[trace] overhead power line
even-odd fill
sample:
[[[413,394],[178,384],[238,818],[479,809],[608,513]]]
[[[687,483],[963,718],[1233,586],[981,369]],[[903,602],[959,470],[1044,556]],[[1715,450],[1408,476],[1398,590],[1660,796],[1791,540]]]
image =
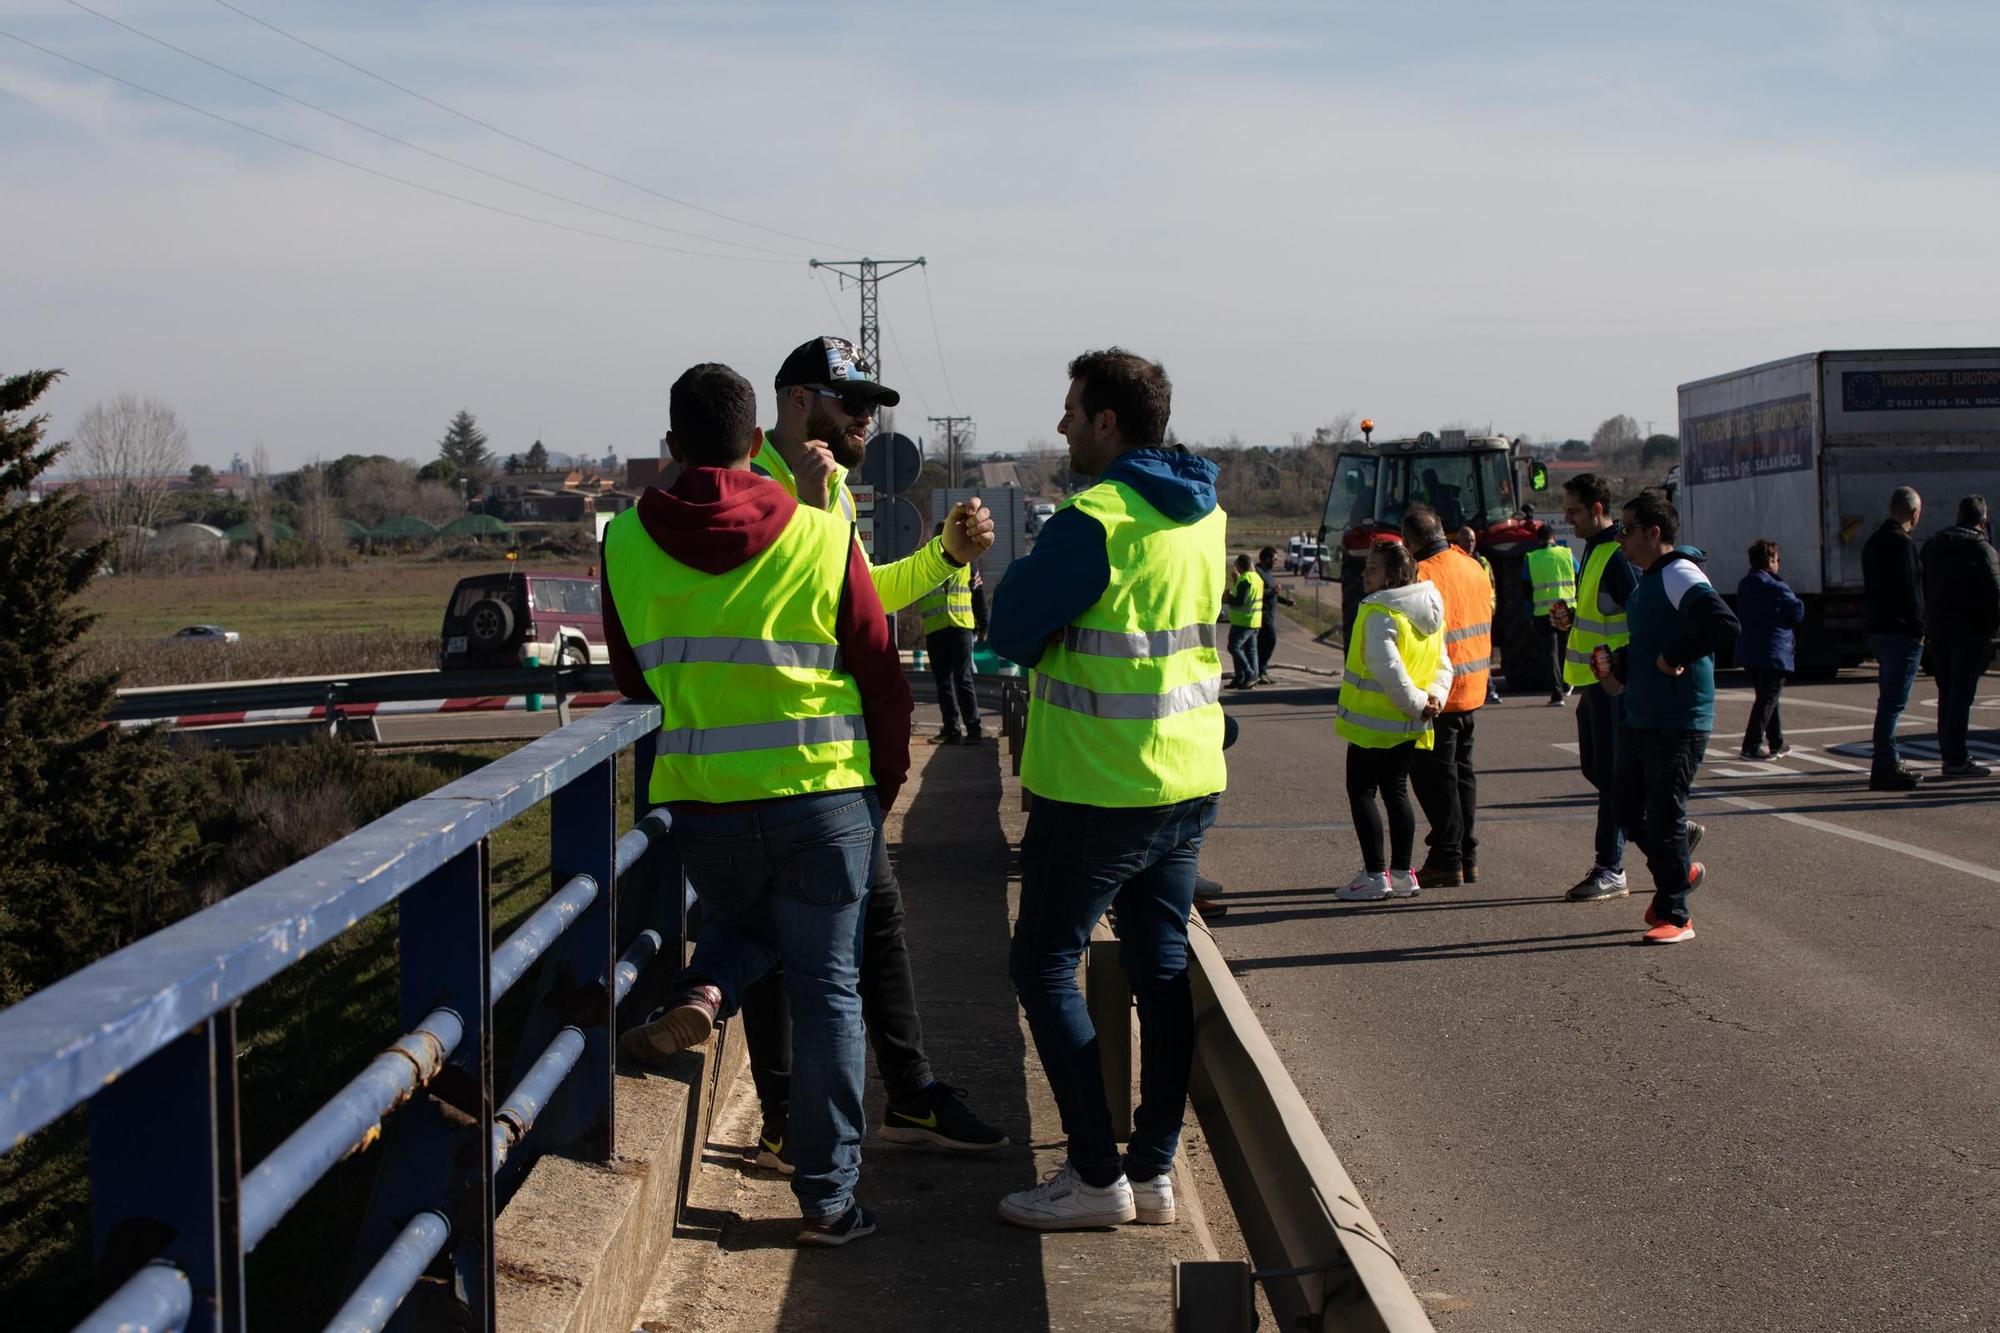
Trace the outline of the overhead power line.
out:
[[[933,333],[938,361],[949,399],[954,410],[958,408],[945,360],[928,277],[928,268],[926,264],[922,273],[926,297],[927,308]]]
[[[72,7],[184,57],[218,71],[245,84],[386,141],[484,177],[556,201],[634,225],[705,242],[779,256],[805,258],[803,254],[688,231],[607,209],[523,182],[449,156],[294,95],[175,44],[76,0],[66,0]]]
[[[213,0],[217,5],[282,37],[377,82],[521,146],[568,165],[676,205],[738,225],[807,244],[843,250],[866,252],[865,248],[843,245],[778,229],[735,216],[671,195],[569,156],[511,132],[407,86],[345,58],[225,0]]]
[[[332,154],[239,121],[102,69],[3,29],[0,36],[110,81],[252,135],[398,185],[520,221],[614,243],[688,256],[745,263],[786,264],[793,260],[701,251],[607,233],[521,212],[418,182]]]

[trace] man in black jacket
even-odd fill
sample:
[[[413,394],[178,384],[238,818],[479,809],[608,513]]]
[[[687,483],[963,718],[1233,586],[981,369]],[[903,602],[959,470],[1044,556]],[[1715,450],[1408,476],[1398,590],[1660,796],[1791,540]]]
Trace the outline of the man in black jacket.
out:
[[[1897,487],[1890,497],[1888,518],[1866,543],[1863,554],[1864,589],[1872,648],[1879,665],[1877,706],[1873,732],[1871,790],[1908,791],[1919,785],[1922,775],[1900,764],[1895,728],[1907,704],[1922,652],[1924,628],[1924,593],[1917,549],[1910,535],[1921,516],[1922,500],[1913,487]]]
[[[1277,549],[1268,545],[1261,548],[1256,569],[1263,581],[1264,591],[1261,626],[1258,633],[1259,673],[1256,679],[1257,684],[1273,684],[1268,671],[1276,647],[1278,605],[1294,605],[1294,600],[1281,590],[1276,579]]]
[[[1938,743],[1945,777],[1986,777],[1992,770],[1971,760],[1967,746],[1969,715],[1979,679],[1991,661],[1993,635],[2000,626],[2000,560],[1987,537],[1987,505],[1983,496],[1971,495],[1959,501],[1956,524],[1933,535],[1923,546],[1921,558],[1926,626],[1939,693]]]

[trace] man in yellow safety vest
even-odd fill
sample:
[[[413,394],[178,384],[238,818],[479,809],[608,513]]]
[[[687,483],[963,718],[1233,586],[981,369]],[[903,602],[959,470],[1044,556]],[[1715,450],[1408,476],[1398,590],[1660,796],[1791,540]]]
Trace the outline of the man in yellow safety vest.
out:
[[[1230,627],[1228,645],[1235,672],[1228,689],[1249,689],[1255,686],[1259,672],[1258,641],[1264,614],[1264,583],[1246,552],[1235,559],[1235,579],[1226,601],[1226,611]]]
[[[624,1053],[649,1064],[700,1042],[772,966],[783,965],[796,1034],[788,1142],[805,1246],[839,1246],[874,1231],[874,1217],[855,1200],[863,1124],[864,1045],[858,950],[875,838],[907,772],[910,696],[881,607],[849,522],[799,502],[747,466],[759,441],[754,390],[729,367],[704,363],[687,371],[671,388],[668,447],[684,470],[669,491],[647,488],[638,505],[612,520],[604,539],[604,616],[614,675],[626,695],[656,700],[662,709],[661,743],[648,794],[671,811],[675,845],[705,915],[695,954],[669,1008],[620,1037]]]
[[[975,637],[984,632],[984,590],[974,565],[959,568],[917,602],[941,715],[941,731],[932,741],[937,744],[981,743],[983,737],[977,703],[973,654]],[[941,536],[946,525],[939,522],[936,533]]]
[[[1213,464],[1164,443],[1172,386],[1160,365],[1115,347],[1073,359],[1061,422],[1072,470],[1097,480],[1047,519],[1030,554],[1014,562],[996,594],[990,633],[996,652],[1035,671],[1020,781],[1034,797],[1020,853],[1023,886],[1008,965],[1068,1137],[1067,1162],[1040,1186],[1008,1195],[999,1206],[1003,1220],[1042,1231],[1176,1220],[1170,1170],[1181,1132],[1191,1068],[1193,1017],[1187,970],[1187,932],[1200,846],[1226,782],[1216,620],[1225,574],[1225,516],[1216,503]],[[1114,1136],[1093,1029],[1074,974],[1094,925],[1115,903],[1126,964],[1144,1033],[1140,1105],[1122,1158]]]
[[[1551,624],[1551,614],[1557,606],[1569,607],[1576,599],[1576,565],[1574,553],[1566,544],[1558,543],[1552,526],[1541,524],[1537,532],[1537,545],[1526,553],[1523,576],[1530,584],[1531,616],[1540,640],[1545,646],[1551,682],[1550,706],[1563,706],[1572,688],[1565,680],[1563,649],[1564,635]]]

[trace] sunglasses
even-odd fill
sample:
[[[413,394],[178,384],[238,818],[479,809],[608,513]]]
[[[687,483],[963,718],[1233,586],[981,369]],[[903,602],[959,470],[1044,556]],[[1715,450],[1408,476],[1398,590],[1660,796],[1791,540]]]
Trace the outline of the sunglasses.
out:
[[[874,396],[861,391],[851,390],[838,391],[817,385],[808,387],[818,396],[838,401],[845,412],[851,416],[860,416],[872,414],[875,409],[875,401]]]

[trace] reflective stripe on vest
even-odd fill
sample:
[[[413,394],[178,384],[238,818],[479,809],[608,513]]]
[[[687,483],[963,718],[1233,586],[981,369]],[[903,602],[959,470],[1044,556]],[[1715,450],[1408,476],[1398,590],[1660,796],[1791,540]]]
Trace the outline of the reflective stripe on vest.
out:
[[[1075,618],[1035,664],[1021,784],[1040,798],[1107,808],[1138,808],[1164,805],[1220,792],[1227,783],[1222,744],[1221,672],[1214,619],[1226,582],[1225,514],[1219,508],[1190,523],[1169,518],[1124,482],[1107,481],[1088,488],[1067,502],[1102,527],[1112,578],[1097,602]]]
[[[654,801],[738,802],[865,787],[874,784],[858,687],[842,668],[836,625],[854,538],[850,523],[800,505],[772,544],[733,570],[711,575],[678,562],[655,544],[633,509],[617,515],[604,537],[605,574],[617,612],[650,691],[662,707],[661,751],[653,765],[649,794]]]
[[[1431,720],[1409,717],[1388,696],[1383,685],[1368,668],[1364,652],[1357,651],[1347,661],[1336,708],[1335,731],[1343,740],[1365,748],[1386,748],[1413,740],[1419,749],[1434,749],[1434,733]],[[1397,652],[1412,680],[1423,690],[1434,680],[1444,649],[1442,633],[1421,635],[1407,616],[1376,603],[1364,603],[1358,612],[1350,642],[1358,646],[1365,643],[1370,617],[1389,616],[1397,628]]]
[[[1477,709],[1485,705],[1492,650],[1493,586],[1478,562],[1455,547],[1449,546],[1418,563],[1419,577],[1437,587],[1445,608],[1445,626],[1441,644],[1452,665],[1453,682],[1445,702],[1445,712],[1460,713]]]
[[[1602,591],[1602,575],[1619,548],[1616,540],[1605,540],[1591,547],[1585,561],[1578,596],[1578,609],[1564,649],[1563,681],[1572,686],[1591,685],[1597,680],[1591,661],[1593,649],[1601,645],[1613,650],[1627,645],[1629,637],[1625,612]]]

